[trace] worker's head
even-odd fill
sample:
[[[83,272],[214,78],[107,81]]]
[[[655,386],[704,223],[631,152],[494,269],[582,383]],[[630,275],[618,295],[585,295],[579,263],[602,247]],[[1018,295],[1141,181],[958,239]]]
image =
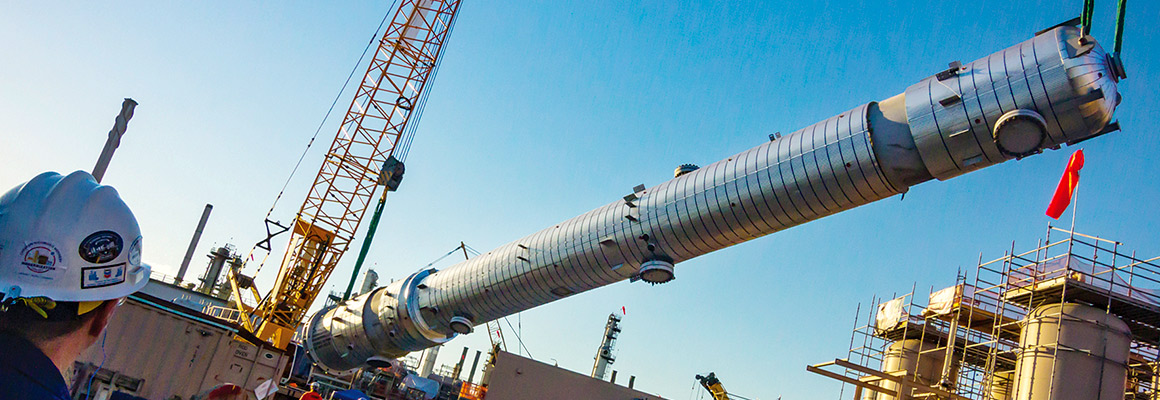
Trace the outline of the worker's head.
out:
[[[64,176],[51,172],[41,174],[0,196],[0,330],[21,336],[39,345],[54,341],[68,341],[78,354],[94,342],[103,330],[120,300],[143,287],[148,281],[150,268],[141,263],[141,235],[136,219],[114,189],[97,183],[90,174],[80,171]]]

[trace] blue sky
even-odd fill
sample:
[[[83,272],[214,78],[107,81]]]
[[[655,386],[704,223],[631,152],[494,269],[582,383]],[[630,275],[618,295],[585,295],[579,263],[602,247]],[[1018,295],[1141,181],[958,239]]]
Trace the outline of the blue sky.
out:
[[[368,263],[387,280],[407,275],[464,241],[482,252],[609,202],[637,184],[655,185],[671,177],[673,167],[683,163],[707,164],[762,143],[772,131],[790,132],[869,101],[885,99],[955,60],[970,61],[1029,38],[1036,31],[1077,15],[1082,2],[876,2],[864,1],[765,2],[467,1],[464,5],[407,162],[406,180],[390,200]],[[107,176],[137,213],[145,235],[145,260],[164,272],[175,272],[205,202],[216,205],[190,274],[200,274],[210,246],[230,242],[246,249],[264,236],[263,216],[384,13],[389,2],[307,3],[118,2],[34,3],[3,2],[0,9],[0,184],[7,189],[43,170],[90,170],[124,96],[141,102]],[[942,181],[915,186],[903,201],[895,197],[680,264],[675,282],[659,286],[619,283],[522,313],[521,333],[534,358],[585,373],[590,369],[607,313],[628,308],[615,370],[637,377],[637,388],[676,399],[690,398],[694,374],[715,371],[732,392],[765,399],[835,398],[838,384],[805,371],[803,366],[845,356],[856,307],[870,297],[952,284],[956,269],[999,256],[1012,245],[1033,246],[1051,221],[1042,214],[1072,147]],[[1120,85],[1124,100],[1117,114],[1124,130],[1083,144],[1087,159],[1080,188],[1078,230],[1120,240],[1143,255],[1160,255],[1157,173],[1160,48],[1156,41],[1160,3],[1135,1],[1129,11],[1124,54],[1129,79]],[[287,222],[298,208],[339,120],[330,119],[273,217]],[[1099,1],[1094,36],[1110,47],[1113,4]],[[484,350],[487,337],[479,333],[451,342],[439,359],[452,364],[464,345]],[[346,284],[354,260],[353,251],[329,281],[337,290]],[[259,287],[270,288],[274,266],[259,275]],[[339,102],[338,115],[349,106],[349,93]]]

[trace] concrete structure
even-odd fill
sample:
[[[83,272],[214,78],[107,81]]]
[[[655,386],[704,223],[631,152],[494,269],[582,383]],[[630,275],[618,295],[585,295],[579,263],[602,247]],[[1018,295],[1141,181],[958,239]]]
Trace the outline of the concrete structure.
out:
[[[540,362],[502,351],[497,356],[488,384],[486,400],[542,399],[569,400],[589,400],[593,399],[612,400],[655,400],[661,397],[639,391]]]
[[[1029,40],[965,65],[958,63],[881,102],[871,102],[650,188],[640,185],[616,201],[443,270],[426,270],[317,313],[308,323],[306,346],[314,362],[333,370],[345,370],[441,344],[479,324],[629,278],[660,284],[672,278],[676,263],[908,191],[910,186],[937,178],[943,180],[998,163],[1093,138],[1117,129],[1110,121],[1120,100],[1116,85],[1120,75],[1098,43],[1075,27],[1062,26],[1044,31]]]
[[[87,392],[89,379],[94,375],[91,398],[108,398],[114,391],[149,399],[186,399],[223,383],[233,383],[251,391],[266,380],[279,378],[290,357],[254,338],[239,327],[187,309],[148,294],[139,292],[133,295],[117,310],[107,328],[103,340],[88,349],[65,375],[74,394]],[[238,334],[250,336],[250,340],[236,340]]]

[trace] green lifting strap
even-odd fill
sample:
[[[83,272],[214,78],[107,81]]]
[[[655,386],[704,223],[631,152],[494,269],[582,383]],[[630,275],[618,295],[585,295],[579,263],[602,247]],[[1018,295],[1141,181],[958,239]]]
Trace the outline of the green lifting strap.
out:
[[[1082,31],[1083,35],[1090,35],[1093,15],[1094,11],[1094,0],[1085,0],[1083,6],[1081,13],[1081,21]]]
[[[343,301],[349,300],[356,280],[363,264],[368,253],[376,231],[379,224],[386,200],[388,190],[384,189],[382,196],[378,202],[364,240],[361,247],[360,252],[356,261],[353,273],[343,296]]]
[[[1126,0],[1120,0],[1118,1],[1115,31],[1113,46],[1113,53],[1115,57],[1119,57],[1122,45],[1123,34],[1125,19]]]

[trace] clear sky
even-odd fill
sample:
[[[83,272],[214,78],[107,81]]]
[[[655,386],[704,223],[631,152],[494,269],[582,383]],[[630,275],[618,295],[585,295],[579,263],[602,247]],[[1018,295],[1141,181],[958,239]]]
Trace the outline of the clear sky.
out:
[[[386,280],[399,279],[464,242],[482,252],[619,198],[637,184],[658,185],[681,163],[707,164],[762,143],[775,130],[787,133],[869,101],[885,99],[956,60],[970,61],[1027,39],[1037,31],[1078,15],[1082,1],[818,1],[770,2],[562,1],[510,2],[466,0],[412,148],[402,188],[390,200],[368,263]],[[175,273],[205,202],[215,206],[189,275],[201,275],[209,247],[229,242],[246,249],[264,236],[263,217],[390,2],[311,3],[307,2],[0,2],[0,13],[0,187],[9,188],[41,171],[91,170],[124,96],[141,102],[106,178],[136,211],[145,235],[145,260],[164,273]],[[845,356],[856,307],[874,296],[953,284],[956,269],[999,256],[1015,240],[1019,247],[1033,246],[1052,221],[1042,215],[1072,147],[914,188],[903,201],[896,197],[682,263],[673,282],[663,285],[619,283],[525,312],[518,319],[526,346],[536,359],[588,373],[608,313],[627,307],[615,370],[637,377],[638,388],[678,400],[693,397],[694,374],[715,371],[732,392],[762,399],[835,399],[839,385],[804,370],[805,365]],[[1160,3],[1136,0],[1129,11],[1125,49],[1128,79],[1120,84],[1124,100],[1117,115],[1125,130],[1083,144],[1087,158],[1079,196],[1078,230],[1123,241],[1142,255],[1160,256],[1158,154],[1160,44],[1156,42]],[[351,96],[347,93],[273,216],[288,223],[300,204]],[[1098,1],[1094,34],[1110,47],[1113,1]],[[484,350],[487,336],[478,333],[449,343],[439,360],[451,365],[465,345]],[[336,291],[344,287],[353,267],[354,249],[329,281]],[[258,287],[269,289],[275,266],[260,273]]]

